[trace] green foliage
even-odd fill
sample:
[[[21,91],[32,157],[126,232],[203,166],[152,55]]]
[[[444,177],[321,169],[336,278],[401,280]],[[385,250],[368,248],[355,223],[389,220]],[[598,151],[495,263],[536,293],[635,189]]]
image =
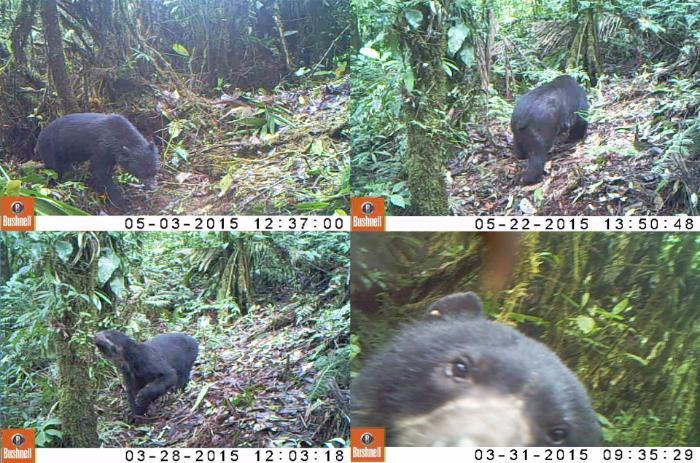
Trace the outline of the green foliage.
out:
[[[308,338],[291,340],[310,347],[307,362],[316,369],[314,387],[309,392],[320,407],[327,407],[331,387],[347,388],[347,330],[350,314],[348,299],[349,241],[346,233],[257,234],[79,233],[28,233],[24,234],[0,234],[0,249],[9,261],[10,275],[0,285],[0,331],[3,341],[0,376],[4,396],[0,404],[0,417],[8,426],[36,428],[39,446],[61,446],[64,435],[57,409],[63,391],[57,366],[59,356],[54,341],[67,328],[61,324],[62,317],[79,301],[95,310],[79,313],[70,342],[72,346],[94,351],[93,338],[95,331],[109,328],[123,331],[137,339],[144,339],[165,331],[186,331],[202,342],[198,372],[207,384],[200,386],[192,410],[206,408],[208,396],[217,385],[216,375],[223,368],[217,350],[230,346],[233,327],[238,322],[253,327],[276,314],[275,306],[291,314],[295,325],[308,327]],[[225,273],[231,250],[240,251],[242,243],[248,253],[252,286],[261,293],[250,302],[256,310],[243,319],[236,301],[228,298],[217,299],[216,285],[210,284]],[[121,380],[114,366],[101,359],[86,373],[99,387],[98,395],[108,398]],[[82,273],[85,262],[94,263],[96,285],[87,292],[55,269],[60,264]],[[111,442],[129,426],[119,421],[99,426],[101,440]],[[252,406],[258,386],[253,385],[231,400],[232,409]],[[209,259],[201,268],[202,272],[187,276],[183,263],[191,260],[193,269],[200,268],[193,256]],[[113,408],[124,408],[115,399]]]
[[[36,215],[87,215],[89,214],[62,201],[60,201],[52,197],[53,192],[46,186],[51,178],[55,178],[56,174],[52,171],[47,170],[37,171],[26,168],[22,169],[23,176],[17,179],[12,179],[2,166],[0,166],[0,174],[2,174],[2,178],[0,178],[0,196],[26,196],[35,198],[35,211]],[[79,190],[83,189],[82,184],[70,182],[63,185],[68,188],[73,186]],[[29,185],[23,189],[22,184]],[[69,199],[67,196],[64,201]],[[46,173],[45,177],[42,173]]]
[[[626,76],[644,74],[650,66],[660,78],[659,88],[668,93],[659,99],[658,113],[644,137],[661,143],[664,153],[654,170],[664,178],[659,185],[660,201],[675,204],[674,208],[695,214],[697,206],[697,174],[691,153],[697,144],[693,142],[694,124],[698,116],[696,96],[700,34],[700,13],[686,1],[653,2],[645,0],[625,0],[621,2],[515,2],[509,1],[477,2],[466,0],[448,3],[447,38],[442,65],[449,78],[446,114],[452,128],[435,132],[448,143],[450,166],[466,164],[473,140],[485,132],[490,141],[494,122],[506,128],[514,100],[524,92],[565,72],[587,85],[591,84],[591,77],[581,69],[566,69],[578,27],[591,17],[595,18],[603,65],[594,77],[601,79],[605,73]],[[354,0],[352,4],[357,16],[363,46],[353,64],[351,130],[353,160],[353,196],[382,196],[388,199],[390,212],[398,213],[411,204],[405,183],[406,126],[399,109],[415,90],[415,77],[405,62],[407,53],[400,34],[415,29],[423,19],[419,1],[399,0],[389,2]],[[498,27],[493,30],[493,43],[488,62],[488,88],[484,88],[483,72],[487,65],[483,52],[492,32],[489,21],[490,12]],[[598,93],[599,109],[609,107],[608,96]],[[629,156],[649,155],[645,151],[629,149]],[[650,125],[648,117],[640,117],[641,125]],[[589,147],[593,155],[599,150],[606,146]],[[625,153],[625,147],[618,147],[616,152]],[[592,94],[606,89],[589,89]]]
[[[60,420],[52,414],[62,395],[58,384],[59,377],[56,363],[60,352],[55,344],[55,335],[61,336],[74,327],[65,326],[64,315],[80,301],[93,306],[99,311],[112,304],[110,287],[118,277],[121,281],[121,289],[126,290],[121,270],[123,266],[117,253],[121,253],[121,243],[117,234],[103,233],[100,242],[93,233],[31,233],[23,235],[0,234],[0,245],[12,250],[9,256],[9,265],[13,275],[0,287],[0,330],[3,334],[3,367],[0,373],[0,383],[7,387],[8,392],[0,406],[0,415],[14,426],[37,428],[37,445],[56,445],[61,439]],[[82,259],[108,259],[112,264],[103,267],[102,278],[94,293],[87,293],[67,280],[51,264],[50,249],[59,261],[66,266],[80,265]],[[91,312],[82,312],[78,329],[70,333],[72,346],[92,349],[92,335],[97,321]]]
[[[689,208],[691,214],[696,214],[698,209],[698,194],[700,190],[696,175],[690,166],[700,158],[700,86],[697,80],[685,79],[671,79],[670,85],[656,86],[656,93],[666,96],[653,115],[653,119],[649,124],[649,134],[647,139],[666,146],[662,156],[655,163],[654,170],[662,175],[663,179],[659,186],[659,190],[665,190],[671,201],[676,201]]]
[[[405,183],[395,181],[402,171],[404,147],[406,134],[400,115],[401,106],[400,87],[402,66],[399,61],[390,58],[378,59],[367,57],[366,53],[358,56],[353,64],[350,125],[351,125],[353,196],[381,196],[389,198],[392,203],[400,206],[407,203],[407,192]]]

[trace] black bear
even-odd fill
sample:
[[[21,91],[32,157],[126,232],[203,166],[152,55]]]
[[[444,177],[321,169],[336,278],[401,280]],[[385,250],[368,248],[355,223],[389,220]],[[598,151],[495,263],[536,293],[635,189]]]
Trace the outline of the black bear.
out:
[[[352,426],[385,427],[388,446],[595,446],[601,442],[601,429],[586,392],[575,376],[549,348],[508,326],[489,321],[483,313],[481,301],[474,293],[459,293],[444,297],[432,304],[423,320],[403,328],[387,350],[369,359],[352,385]]]
[[[37,152],[47,168],[55,170],[61,177],[72,168],[72,163],[90,161],[91,185],[99,192],[106,192],[111,202],[120,209],[125,209],[126,203],[121,193],[113,181],[112,176],[115,165],[119,165],[126,171],[140,179],[148,189],[155,186],[155,177],[160,168],[158,152],[153,142],[147,141],[135,127],[123,116],[116,114],[77,113],[67,115],[55,120],[46,126],[39,135],[37,146]]]
[[[198,343],[194,338],[182,333],[171,333],[158,335],[143,343],[138,343],[123,333],[112,330],[96,333],[95,342],[102,355],[115,364],[122,373],[131,409],[135,416],[144,415],[151,403],[171,389],[176,388],[184,389],[190,378],[190,372],[198,353]]]
[[[511,120],[511,128],[514,138],[514,154],[519,159],[528,159],[527,171],[522,178],[522,184],[527,185],[537,183],[543,175],[546,157],[560,133],[569,132],[569,141],[578,141],[584,139],[587,131],[587,120],[582,116],[589,108],[585,91],[574,78],[564,75],[528,92],[519,99],[513,112]]]

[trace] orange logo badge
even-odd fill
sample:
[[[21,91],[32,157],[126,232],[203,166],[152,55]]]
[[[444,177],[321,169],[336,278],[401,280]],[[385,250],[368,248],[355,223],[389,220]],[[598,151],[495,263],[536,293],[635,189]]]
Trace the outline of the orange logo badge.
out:
[[[385,462],[385,428],[361,427],[352,427],[350,437],[351,445],[351,462]]]
[[[385,230],[385,206],[383,198],[363,197],[351,198],[351,231],[364,232],[380,232]]]
[[[34,198],[30,197],[0,197],[0,213],[2,220],[0,227],[1,231],[31,231],[35,229],[35,219],[34,215],[35,205]]]
[[[1,432],[1,456],[0,461],[3,463],[35,463],[35,433],[33,429],[3,429]]]

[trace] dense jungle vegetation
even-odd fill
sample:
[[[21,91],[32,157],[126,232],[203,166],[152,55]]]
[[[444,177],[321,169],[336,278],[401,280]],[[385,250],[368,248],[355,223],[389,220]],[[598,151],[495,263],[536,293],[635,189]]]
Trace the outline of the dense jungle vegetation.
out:
[[[198,447],[344,446],[349,432],[349,242],[347,234],[207,234],[48,233],[0,234],[0,336],[2,340],[0,422],[2,428],[35,428],[38,447],[98,447],[171,446]],[[140,342],[166,332],[184,332],[200,343],[191,381],[184,392],[168,392],[139,420],[132,422],[120,372],[97,352],[94,334],[105,329],[119,330]]]
[[[384,346],[403,323],[423,317],[428,303],[454,292],[473,291],[482,297],[486,311],[497,321],[512,325],[549,346],[573,370],[589,391],[604,432],[606,446],[696,446],[700,444],[700,239],[693,234],[629,233],[530,233],[514,236],[515,241],[497,243],[515,251],[512,261],[504,261],[491,236],[469,233],[390,233],[352,235],[352,369],[355,373],[369,354]]]
[[[351,125],[354,196],[386,196],[393,214],[441,215],[504,214],[575,215],[697,213],[700,169],[700,14],[696,2],[684,0],[525,0],[437,1],[415,0],[351,0],[357,17],[362,47],[353,63]],[[566,72],[585,86],[590,104],[586,142],[572,146],[554,146],[544,181],[524,188],[516,180],[525,163],[514,159],[509,122],[517,96]]]
[[[349,49],[356,49],[357,33],[346,0],[224,0],[208,1],[168,0],[164,1],[132,0],[95,1],[81,0],[11,0],[0,2],[0,191],[4,195],[24,194],[37,197],[39,214],[113,213],[117,212],[90,188],[85,166],[58,180],[56,171],[45,169],[34,149],[39,133],[48,123],[65,114],[82,112],[123,114],[150,141],[156,142],[161,163],[158,188],[149,194],[142,191],[138,182],[127,172],[120,173],[117,179],[131,201],[127,212],[135,214],[194,213],[200,214],[253,213],[331,213],[346,208],[350,177],[349,146],[345,129],[349,89],[347,79]],[[96,152],[99,140],[81,140]]]

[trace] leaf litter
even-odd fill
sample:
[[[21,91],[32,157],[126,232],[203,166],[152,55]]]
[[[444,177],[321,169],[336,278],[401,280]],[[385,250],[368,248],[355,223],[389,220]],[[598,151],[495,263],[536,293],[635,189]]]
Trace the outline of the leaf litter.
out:
[[[663,116],[664,109],[672,105],[673,96],[669,85],[644,74],[634,78],[607,78],[600,81],[594,96],[589,96],[592,105],[587,138],[579,144],[566,143],[561,137],[550,153],[545,169],[547,173],[542,182],[531,186],[520,186],[519,178],[526,166],[526,161],[518,161],[512,153],[510,128],[507,121],[491,121],[487,125],[490,138],[484,130],[485,123],[468,127],[469,143],[449,165],[448,188],[454,215],[669,215],[687,212],[687,201],[679,201],[678,195],[680,175],[697,191],[696,179],[700,176],[700,163],[685,159],[684,174],[658,168],[671,134],[662,127],[669,119]]]
[[[270,93],[234,92],[211,98],[183,89],[178,90],[158,89],[146,104],[141,99],[129,107],[129,113],[120,111],[132,121],[140,118],[160,120],[158,134],[163,142],[159,149],[162,165],[156,190],[145,191],[140,183],[128,175],[115,172],[130,203],[128,211],[120,211],[105,202],[104,196],[73,182],[72,187],[47,189],[47,193],[56,200],[68,202],[93,214],[178,215],[277,214],[332,214],[340,210],[347,210],[350,175],[349,158],[349,141],[346,134],[347,108],[349,93],[348,77],[332,75],[287,86],[279,86]],[[81,165],[71,176],[77,180],[87,182],[87,165]],[[18,167],[41,169],[40,162],[30,161]]]

